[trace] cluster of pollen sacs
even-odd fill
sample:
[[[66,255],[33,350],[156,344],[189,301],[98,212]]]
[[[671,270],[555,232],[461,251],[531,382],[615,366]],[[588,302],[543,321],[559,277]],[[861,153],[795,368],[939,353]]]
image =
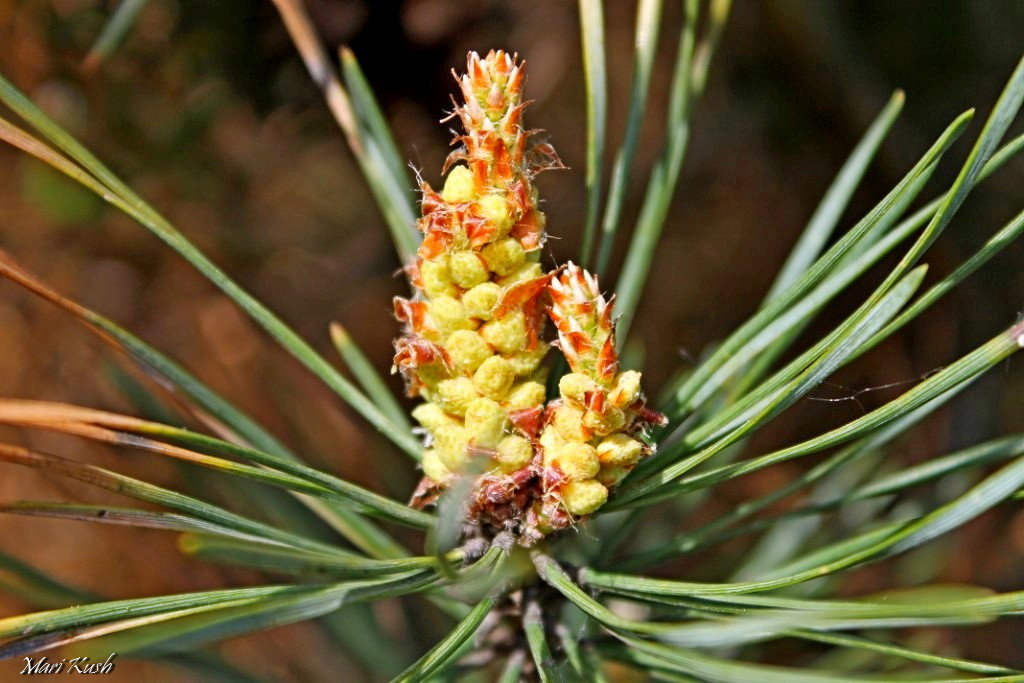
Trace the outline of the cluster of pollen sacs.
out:
[[[477,485],[467,511],[472,522],[495,529],[511,529],[533,538],[566,527],[603,505],[612,487],[651,449],[636,437],[653,415],[643,407],[639,372],[618,372],[610,305],[603,299],[592,276],[572,265],[545,274],[540,262],[545,220],[531,179],[540,171],[560,164],[547,144],[527,149],[528,132],[521,126],[523,65],[500,50],[482,58],[471,52],[466,73],[457,79],[465,102],[454,109],[465,131],[446,165],[451,167],[440,194],[423,182],[422,216],[418,224],[424,238],[413,263],[406,267],[418,296],[395,301],[396,316],[405,324],[405,334],[396,341],[395,367],[404,374],[410,394],[426,399],[411,413],[427,434],[422,463],[425,476],[414,503],[426,504],[458,477],[473,476]],[[541,366],[550,345],[542,339],[548,316],[557,324],[559,343],[573,371],[559,380],[560,400],[546,401],[546,368]]]
[[[559,344],[572,371],[558,380],[560,398],[548,404],[547,411],[548,420],[538,440],[542,449],[546,488],[557,490],[565,508],[572,515],[587,515],[606,502],[609,488],[617,484],[650,451],[645,443],[631,435],[660,419],[645,407],[641,393],[641,373],[632,370],[620,372],[616,351],[611,302],[604,299],[593,276],[571,263],[549,285],[550,304],[549,313],[558,330]]]

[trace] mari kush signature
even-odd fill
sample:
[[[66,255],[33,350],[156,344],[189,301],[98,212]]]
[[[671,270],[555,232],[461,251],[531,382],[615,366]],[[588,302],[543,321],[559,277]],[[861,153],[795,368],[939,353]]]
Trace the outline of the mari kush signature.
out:
[[[113,660],[118,653],[111,653],[104,661],[94,661],[89,657],[84,656],[51,661],[45,656],[36,659],[24,656],[25,666],[19,673],[20,675],[91,674],[111,674],[116,666]]]

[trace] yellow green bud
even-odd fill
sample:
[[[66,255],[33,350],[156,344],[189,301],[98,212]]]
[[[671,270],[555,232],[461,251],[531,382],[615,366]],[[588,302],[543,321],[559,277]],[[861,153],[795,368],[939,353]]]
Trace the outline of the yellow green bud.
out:
[[[610,393],[609,397],[614,406],[625,407],[630,405],[636,401],[640,394],[641,384],[641,373],[634,370],[630,370],[619,373],[615,380],[614,387]]]
[[[632,466],[638,461],[643,451],[643,445],[640,441],[620,433],[608,436],[601,441],[596,448],[598,457],[603,465],[616,466]]]
[[[440,427],[434,434],[434,448],[439,458],[446,468],[451,471],[458,471],[463,469],[468,460],[468,450],[470,435],[468,431],[462,427],[455,425]]]
[[[434,481],[439,483],[443,482],[451,476],[451,472],[442,461],[436,450],[431,449],[424,452],[423,456],[422,467],[425,475]]]
[[[485,265],[478,255],[470,250],[451,254],[449,258],[449,270],[453,281],[460,287],[464,289],[469,289],[488,280],[489,273]]]
[[[504,398],[510,389],[515,378],[515,374],[511,362],[499,356],[491,356],[485,360],[475,372],[472,381],[477,390],[486,397],[496,400],[500,400]]]
[[[471,330],[476,328],[478,324],[475,320],[469,317],[466,307],[458,300],[449,296],[443,296],[432,300],[429,305],[431,317],[439,331],[445,335],[458,330]]]
[[[492,316],[491,312],[496,306],[501,295],[501,287],[495,283],[485,282],[472,287],[464,295],[462,301],[470,315],[481,320],[489,320]]]
[[[433,363],[426,365],[422,365],[417,368],[417,373],[419,378],[425,385],[421,391],[421,395],[428,400],[432,400],[433,391],[436,387],[437,383],[448,377],[449,373],[443,363]]]
[[[568,441],[582,442],[587,440],[589,436],[584,427],[583,422],[584,411],[581,409],[568,404],[562,404],[555,410],[552,422],[561,437]]]
[[[609,465],[603,465],[595,478],[606,487],[610,488],[618,484],[629,473],[630,469],[626,467]]]
[[[508,410],[522,410],[536,407],[544,403],[546,396],[545,388],[541,383],[533,381],[525,381],[514,386],[509,393],[505,404]]]
[[[593,479],[570,482],[561,489],[562,503],[568,512],[575,516],[582,516],[587,515],[597,510],[607,501],[608,489],[601,483]]]
[[[449,335],[444,345],[453,363],[460,369],[466,372],[474,372],[484,360],[492,355],[492,351],[482,336],[476,332],[468,330],[457,330]]]
[[[487,342],[503,353],[515,353],[524,349],[528,342],[528,338],[524,316],[522,312],[515,312],[499,320],[494,320],[485,324],[481,329],[481,334]]]
[[[529,465],[533,458],[534,452],[529,440],[521,436],[513,435],[505,437],[498,443],[496,459],[501,470],[506,473],[512,473]]]
[[[447,255],[442,255],[434,259],[423,261],[419,267],[423,290],[429,298],[435,298],[443,296],[457,296],[457,290],[451,278]]]
[[[543,430],[539,439],[540,444],[544,450],[545,456],[545,462],[547,462],[549,453],[553,453],[559,448],[566,443],[566,442],[557,429],[553,425],[549,425]]]
[[[503,435],[505,426],[506,415],[498,403],[488,398],[477,398],[470,403],[466,411],[465,420],[465,430],[476,445],[489,448],[496,447]]]
[[[473,175],[469,168],[465,166],[460,165],[453,168],[446,179],[442,193],[442,197],[445,202],[453,204],[468,202],[473,200],[476,194],[476,189]]]
[[[489,269],[501,276],[505,276],[514,272],[522,266],[526,257],[525,251],[519,241],[513,238],[507,238],[485,246],[481,253]]]
[[[545,450],[544,457],[545,465],[557,467],[569,480],[576,481],[593,478],[600,470],[600,463],[595,448],[585,443],[568,441],[550,451]]]
[[[547,346],[542,344],[532,351],[523,351],[513,354],[508,357],[517,376],[524,376],[532,374],[537,369],[547,352]]]
[[[497,233],[496,238],[505,236],[513,223],[513,218],[508,209],[508,203],[504,195],[488,194],[478,200],[477,206],[480,215],[497,229]]]
[[[559,379],[559,390],[562,397],[577,403],[583,403],[586,392],[592,391],[597,388],[595,382],[589,377],[581,373],[568,373]]]
[[[456,420],[437,404],[432,402],[426,402],[416,407],[412,412],[412,415],[426,430],[433,431],[443,426],[457,424]]]
[[[459,416],[464,416],[470,402],[479,397],[471,379],[464,377],[459,377],[438,382],[435,394],[437,402],[442,409],[448,413]]]
[[[606,406],[602,412],[587,411],[583,417],[583,424],[597,435],[602,436],[621,430],[625,424],[625,415],[623,411],[617,408],[610,406]]]
[[[538,278],[543,275],[543,269],[539,263],[525,263],[511,273],[506,277],[500,279],[501,286],[509,286],[524,281]]]

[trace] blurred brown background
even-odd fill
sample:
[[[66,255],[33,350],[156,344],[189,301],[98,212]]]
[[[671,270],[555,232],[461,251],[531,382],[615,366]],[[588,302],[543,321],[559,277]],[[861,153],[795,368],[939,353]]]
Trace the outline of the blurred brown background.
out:
[[[81,62],[116,3],[99,0],[0,0],[0,71],[91,147],[225,269],[328,354],[327,322],[342,321],[382,371],[388,369],[395,326],[388,301],[404,289],[386,230],[339,132],[310,82],[270,2],[152,0],[114,57],[92,72]],[[909,102],[842,224],[846,228],[890,188],[950,119],[971,105],[986,115],[1024,46],[1024,3],[1014,0],[737,1],[697,117],[681,184],[636,327],[653,393],[668,376],[751,314],[830,179],[894,88],[905,88]],[[278,351],[210,285],[143,229],[24,155],[0,147],[0,246],[59,289],[104,313],[176,358],[324,467],[405,498],[415,479],[405,461],[286,355]],[[500,47],[517,51],[529,61],[529,125],[543,128],[571,170],[541,177],[554,259],[576,256],[583,217],[584,118],[576,7],[570,0],[394,0],[309,0],[308,5],[328,46],[351,45],[393,124],[402,153],[435,182],[450,135],[437,122],[449,106],[450,68],[460,68],[467,50]],[[263,580],[252,574],[182,560],[167,533],[5,517],[0,520],[0,550],[16,554],[76,585],[112,597],[161,594]],[[1024,245],[1018,243],[900,335],[815,392],[815,398],[843,398],[866,388],[921,378],[1011,324],[1022,310]],[[63,314],[0,282],[0,394],[137,412],[119,389],[107,352]],[[938,561],[888,570],[905,582],[930,578],[1016,589],[1024,568],[1024,517],[1002,509],[936,545]],[[986,378],[896,451],[910,462],[1021,427],[1020,398],[1024,378],[1018,360]],[[331,679],[325,671],[359,676],[319,628],[303,624],[232,642],[227,657],[272,679]],[[978,190],[928,257],[933,279],[947,272],[1020,209],[1024,165],[1018,160]],[[836,402],[806,401],[756,439],[755,448],[793,441],[893,398],[906,387],[895,387]],[[659,151],[666,91],[680,19],[677,3],[669,2],[626,224],[631,225],[647,170]],[[2,432],[3,437],[148,477],[170,486],[188,486],[193,474],[153,458],[119,453],[45,435]],[[607,2],[612,146],[621,138],[631,65],[634,2]],[[86,488],[6,467],[0,479],[0,497],[112,501]],[[1011,631],[977,627],[964,632],[961,653],[1024,665]],[[724,506],[785,480],[801,466],[776,468],[717,494],[710,506]],[[177,681],[197,676],[188,670],[124,663],[118,676]],[[864,284],[843,297],[815,330],[823,331],[869,291]],[[862,593],[880,586],[876,569],[856,573],[849,590]],[[953,151],[958,164],[981,125],[977,120]],[[3,614],[24,612],[26,604],[4,598]],[[948,182],[957,169],[948,162],[936,176]],[[16,671],[4,662],[0,680]]]

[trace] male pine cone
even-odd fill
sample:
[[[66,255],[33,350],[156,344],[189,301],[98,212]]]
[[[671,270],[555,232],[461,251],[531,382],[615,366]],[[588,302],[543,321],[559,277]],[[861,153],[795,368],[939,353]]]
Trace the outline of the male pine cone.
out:
[[[445,165],[450,170],[440,194],[422,182],[422,214],[418,226],[424,237],[414,261],[406,268],[417,293],[413,300],[395,298],[395,314],[405,325],[405,334],[396,341],[395,367],[405,377],[409,393],[427,400],[411,413],[428,434],[423,459],[424,478],[416,497],[417,504],[427,504],[459,475],[473,477],[475,485],[466,518],[484,531],[511,530],[525,542],[569,525],[603,505],[609,490],[651,449],[635,437],[653,414],[643,408],[639,372],[618,373],[610,306],[603,301],[593,277],[571,264],[562,272],[545,273],[540,263],[545,221],[532,180],[543,169],[561,166],[549,145],[527,146],[529,134],[522,126],[524,64],[500,50],[483,57],[470,52],[466,74],[457,78],[464,101],[454,110],[465,130]],[[561,398],[548,404],[545,394],[547,369],[541,366],[549,346],[542,338],[548,314],[559,328],[559,345],[574,371],[560,379]]]

